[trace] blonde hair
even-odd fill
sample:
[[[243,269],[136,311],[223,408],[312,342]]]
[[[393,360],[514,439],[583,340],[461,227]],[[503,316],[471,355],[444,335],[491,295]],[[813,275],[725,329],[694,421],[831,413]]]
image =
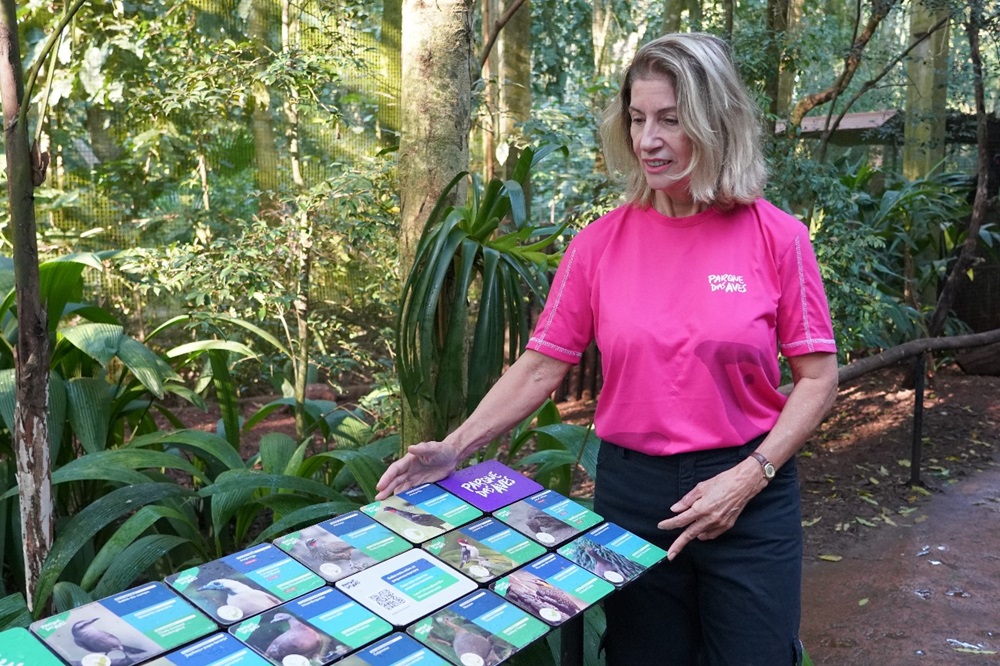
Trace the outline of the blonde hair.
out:
[[[705,33],[674,33],[662,36],[642,46],[623,73],[620,91],[605,111],[601,129],[603,148],[611,173],[623,174],[626,186],[626,199],[631,203],[647,206],[651,204],[653,193],[647,185],[639,162],[632,148],[629,110],[632,86],[637,79],[661,76],[670,80],[675,90],[679,125],[693,143],[691,164],[680,177],[688,177],[693,200],[728,210],[738,204],[751,203],[761,196],[768,176],[760,144],[761,132],[760,110],[738,75],[728,45],[721,39]]]

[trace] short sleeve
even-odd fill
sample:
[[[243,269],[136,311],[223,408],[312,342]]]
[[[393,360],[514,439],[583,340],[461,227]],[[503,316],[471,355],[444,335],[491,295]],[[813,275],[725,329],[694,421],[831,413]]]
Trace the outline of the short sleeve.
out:
[[[534,331],[526,347],[550,357],[573,364],[578,363],[594,334],[594,316],[591,298],[592,286],[592,277],[579,241],[584,234],[580,234],[570,243],[555,274],[545,306]]]
[[[781,353],[786,356],[795,356],[816,352],[837,353],[830,313],[815,255],[804,227],[802,232],[796,235],[780,262],[781,294],[779,300],[777,330]]]

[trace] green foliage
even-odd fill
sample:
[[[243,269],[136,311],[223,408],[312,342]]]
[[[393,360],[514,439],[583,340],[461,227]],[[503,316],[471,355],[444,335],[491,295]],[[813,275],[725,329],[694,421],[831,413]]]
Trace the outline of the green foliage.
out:
[[[933,308],[937,285],[944,279],[966,234],[968,178],[955,174],[935,174],[912,182],[868,165],[865,160],[819,163],[797,152],[776,153],[768,196],[775,204],[798,215],[809,226],[833,316],[835,333],[842,356],[872,349],[886,348],[925,334],[926,319]],[[989,228],[981,234],[984,249],[997,244],[997,235]],[[953,320],[949,325],[949,331],[961,331],[961,324]]]
[[[538,299],[544,299],[548,286],[547,270],[557,264],[560,256],[544,252],[561,234],[566,225],[555,228],[533,224],[527,217],[522,186],[534,164],[553,149],[523,150],[510,180],[494,179],[484,187],[472,176],[466,205],[445,207],[449,193],[467,174],[460,174],[451,181],[429,216],[415,254],[414,262],[404,286],[398,328],[398,366],[402,393],[416,412],[424,405],[433,410],[435,429],[440,438],[457,419],[471,412],[500,375],[505,361],[512,363],[528,338],[527,306],[522,284]],[[470,309],[470,296],[478,294],[477,308]]]
[[[311,436],[301,442],[275,432],[263,437],[255,455],[243,460],[241,435],[273,410],[288,406],[288,400],[272,402],[243,422],[229,370],[230,358],[254,355],[244,344],[216,338],[187,342],[160,355],[127,334],[106,310],[77,302],[83,290],[83,269],[101,269],[103,257],[87,254],[44,263],[40,270],[42,291],[48,298],[52,348],[49,421],[53,456],[53,498],[57,537],[33,594],[38,614],[51,599],[59,610],[114,593],[144,578],[212,559],[333,514],[350,510],[371,500],[386,457],[398,449],[398,437],[379,438],[361,413],[349,412],[318,400],[307,403],[310,428],[326,446],[318,446]],[[0,432],[0,491],[0,557],[4,566],[3,592],[18,590],[22,565],[12,438],[14,402],[13,354],[18,326],[10,295],[0,306],[4,345],[0,345],[0,415],[6,430]],[[196,366],[205,359],[224,416],[218,434],[192,430],[163,431],[152,413],[160,412],[168,423],[180,423],[163,401],[170,396],[204,406],[200,396],[182,383],[178,370]],[[272,344],[278,341],[250,323],[231,321]],[[154,338],[187,319],[178,317],[150,334]],[[25,616],[12,611],[8,621],[23,625]],[[0,283],[9,283],[11,277],[0,270]],[[16,596],[4,600],[16,606]]]

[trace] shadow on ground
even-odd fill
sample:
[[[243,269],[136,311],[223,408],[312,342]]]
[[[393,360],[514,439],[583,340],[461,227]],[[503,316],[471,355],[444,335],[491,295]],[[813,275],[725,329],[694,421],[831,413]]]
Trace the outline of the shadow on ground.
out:
[[[802,640],[815,663],[851,666],[890,666],[1000,663],[1000,469],[994,467],[952,485],[921,507],[926,519],[914,521],[910,527],[881,531],[841,552],[843,560],[806,562],[804,573]]]

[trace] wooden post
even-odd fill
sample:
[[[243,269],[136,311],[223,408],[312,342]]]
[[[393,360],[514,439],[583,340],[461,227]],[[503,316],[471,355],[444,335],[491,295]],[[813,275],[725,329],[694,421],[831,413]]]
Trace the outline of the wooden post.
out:
[[[914,365],[913,374],[915,381],[915,393],[911,457],[911,468],[910,485],[921,485],[920,472],[922,445],[922,429],[925,374],[925,354],[917,354],[914,358]]]

